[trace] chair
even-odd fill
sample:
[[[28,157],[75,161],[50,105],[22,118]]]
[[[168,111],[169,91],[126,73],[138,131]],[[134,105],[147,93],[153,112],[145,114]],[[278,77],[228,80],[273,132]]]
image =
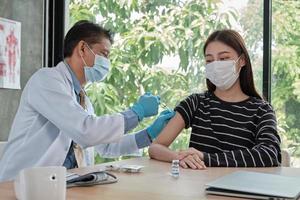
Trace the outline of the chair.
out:
[[[290,155],[288,151],[287,150],[283,150],[282,148],[281,153],[282,159],[281,166],[284,167],[290,167]]]
[[[4,148],[7,143],[6,141],[0,141],[0,160],[1,160],[4,150]]]

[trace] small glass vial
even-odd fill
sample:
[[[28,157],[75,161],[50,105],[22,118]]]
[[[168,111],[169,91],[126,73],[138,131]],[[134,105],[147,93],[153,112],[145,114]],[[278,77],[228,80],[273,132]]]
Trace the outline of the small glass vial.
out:
[[[176,178],[180,177],[179,176],[179,160],[173,160],[172,162],[171,171],[171,175]]]

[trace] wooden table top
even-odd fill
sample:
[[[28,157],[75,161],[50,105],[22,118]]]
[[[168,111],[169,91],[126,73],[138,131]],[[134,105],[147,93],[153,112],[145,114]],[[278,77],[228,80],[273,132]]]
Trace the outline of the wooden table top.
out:
[[[205,170],[180,169],[180,175],[178,179],[174,178],[170,175],[171,169],[171,163],[167,163],[154,160],[144,157],[97,165],[91,167],[75,169],[73,172],[81,174],[102,169],[105,165],[112,164],[133,164],[145,166],[140,173],[113,172],[118,178],[118,182],[113,184],[90,186],[92,187],[76,187],[67,189],[67,199],[77,200],[81,199],[90,200],[110,200],[114,199],[131,200],[139,199],[148,200],[153,200],[160,199],[165,200],[170,199],[175,200],[190,199],[188,200],[197,199],[219,200],[240,199],[242,198],[225,197],[205,194],[205,184],[222,176],[238,170],[243,170],[276,174],[280,174],[288,176],[300,176],[300,168],[277,167],[269,168],[208,168]],[[0,183],[0,199],[15,200],[15,196],[12,182]]]

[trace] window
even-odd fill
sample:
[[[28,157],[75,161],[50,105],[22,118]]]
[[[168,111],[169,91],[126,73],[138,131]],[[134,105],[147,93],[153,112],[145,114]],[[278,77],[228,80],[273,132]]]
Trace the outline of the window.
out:
[[[82,19],[88,19],[99,23],[105,27],[111,29],[116,32],[114,45],[111,54],[112,68],[105,82],[89,86],[87,90],[95,107],[97,115],[114,112],[129,107],[131,103],[135,101],[137,97],[146,91],[150,91],[161,96],[161,100],[171,108],[175,106],[182,99],[193,92],[198,92],[206,89],[204,73],[203,45],[208,35],[216,29],[229,28],[237,30],[244,38],[251,58],[254,74],[257,89],[262,93],[263,51],[263,0],[234,0],[212,1],[190,0],[180,1],[176,0],[156,1],[131,1],[105,0],[101,1],[91,0],[71,0],[69,6],[70,11],[69,26]],[[300,45],[298,40],[300,23],[299,2],[291,1],[275,0],[273,4],[272,77],[272,98],[271,102],[275,108],[279,124],[279,129],[284,148],[289,148],[295,157],[295,165],[300,165],[296,163],[296,157],[300,157],[300,150],[297,144],[300,139],[300,114],[300,84],[299,77]],[[185,134],[181,134],[172,145],[172,149],[180,149],[188,147],[189,137],[188,130]],[[153,119],[144,122],[138,129],[147,126]]]
[[[278,128],[281,135],[282,143],[282,147],[287,149],[292,156],[292,166],[299,167],[300,165],[300,39],[300,2],[291,0],[290,1],[280,0],[274,0],[272,3],[272,75],[271,94],[272,104],[276,112],[278,123]]]

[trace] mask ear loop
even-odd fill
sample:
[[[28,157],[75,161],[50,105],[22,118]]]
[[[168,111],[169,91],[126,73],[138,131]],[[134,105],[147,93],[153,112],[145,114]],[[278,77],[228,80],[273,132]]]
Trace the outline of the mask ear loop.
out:
[[[83,61],[85,66],[87,66],[87,65],[84,59],[83,58],[82,54],[80,54],[80,56],[82,60]]]
[[[107,58],[106,55],[105,57],[103,53],[97,54],[94,53],[94,52],[86,42],[85,43],[90,51],[92,52],[95,57],[97,56],[95,55],[101,56]]]
[[[85,44],[92,53],[94,56],[94,61],[96,57],[96,55],[86,42],[84,42]],[[81,57],[85,65],[86,67],[87,65],[85,61],[82,56],[81,54]]]
[[[94,56],[96,56],[96,55],[86,42],[85,43],[90,51],[91,51]]]
[[[237,72],[236,68],[237,70],[237,66],[236,65],[239,60],[242,56],[242,54],[233,62],[235,62],[234,66],[235,66],[234,70],[234,74],[239,74],[241,70],[242,67],[239,66],[239,71]]]

